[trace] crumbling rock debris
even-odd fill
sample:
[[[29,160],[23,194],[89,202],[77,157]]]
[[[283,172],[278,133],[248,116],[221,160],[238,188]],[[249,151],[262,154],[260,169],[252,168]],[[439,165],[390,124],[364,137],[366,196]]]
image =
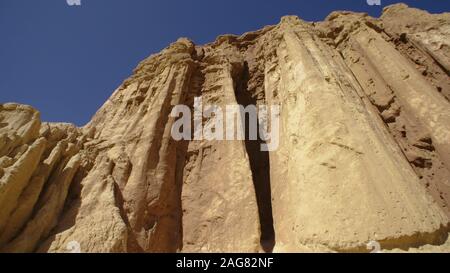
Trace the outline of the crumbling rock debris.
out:
[[[280,24],[238,36],[226,35],[218,37],[215,42],[201,46],[183,38],[141,62],[130,77],[115,91],[87,125],[81,128],[68,124],[41,122],[38,111],[29,106],[8,103],[0,105],[0,252],[66,252],[71,242],[78,242],[82,252],[264,252],[367,251],[366,244],[371,241],[378,241],[383,249],[395,251],[450,251],[448,239],[450,210],[450,49],[450,13],[432,14],[399,4],[386,7],[379,20],[360,13],[334,12],[322,22],[308,23],[295,16],[283,17]],[[175,119],[169,115],[174,105],[183,104],[193,108],[194,97],[202,96],[203,104],[228,105],[281,105],[280,146],[275,152],[261,152],[258,141],[175,141],[170,134]]]

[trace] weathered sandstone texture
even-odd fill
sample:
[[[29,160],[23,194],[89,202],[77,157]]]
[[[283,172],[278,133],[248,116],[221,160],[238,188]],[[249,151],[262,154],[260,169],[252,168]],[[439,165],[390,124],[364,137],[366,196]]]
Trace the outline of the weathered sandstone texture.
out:
[[[334,12],[322,22],[310,23],[293,16],[282,17],[280,24],[238,36],[230,35],[219,36],[215,42],[200,46],[184,38],[140,63],[131,77],[118,88],[88,124],[81,128],[68,124],[41,122],[38,111],[28,106],[10,103],[0,105],[0,252],[66,252],[73,241],[78,242],[82,252],[325,252],[368,251],[366,243],[377,240],[386,251],[449,251],[450,179],[450,13],[434,15],[399,4],[386,7],[379,20],[360,13]],[[201,96],[205,105],[280,105],[280,146],[273,152],[260,151],[261,141],[240,140],[232,141],[176,141],[171,136],[172,125],[177,120],[169,115],[174,105],[183,104],[193,108],[194,98]]]

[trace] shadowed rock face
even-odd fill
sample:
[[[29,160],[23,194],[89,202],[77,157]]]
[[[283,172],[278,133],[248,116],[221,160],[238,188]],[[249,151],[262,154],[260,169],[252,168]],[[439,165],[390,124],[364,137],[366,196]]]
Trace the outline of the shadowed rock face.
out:
[[[240,36],[226,35],[207,45],[197,46],[187,39],[181,39],[140,63],[131,77],[118,88],[87,125],[81,129],[69,124],[41,123],[38,112],[29,106],[14,104],[0,104],[0,252],[65,252],[75,240],[84,252],[262,252],[366,251],[368,241],[378,241],[386,250],[449,251],[450,181],[450,14],[433,15],[401,4],[387,7],[379,20],[356,12],[333,12],[323,22],[307,23],[294,16],[283,17],[280,24]],[[175,141],[170,134],[175,119],[169,115],[175,105],[182,104],[192,107],[197,96],[202,96],[204,105],[280,105],[280,145],[276,151],[260,152],[261,141]]]

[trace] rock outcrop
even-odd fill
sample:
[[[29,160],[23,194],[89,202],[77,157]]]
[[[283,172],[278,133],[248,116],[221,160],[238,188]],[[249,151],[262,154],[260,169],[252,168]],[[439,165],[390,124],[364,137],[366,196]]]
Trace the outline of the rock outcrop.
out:
[[[183,38],[140,63],[131,77],[118,88],[87,125],[81,128],[68,124],[41,122],[38,111],[28,106],[13,104],[0,104],[0,252],[68,252],[75,241],[83,252],[262,252],[367,251],[367,242],[378,241],[383,249],[397,251],[450,251],[448,239],[450,210],[450,14],[431,14],[400,4],[386,7],[379,20],[362,13],[334,12],[322,22],[310,23],[293,16],[283,17],[280,24],[238,36],[224,34],[212,43],[200,46]],[[176,119],[170,114],[175,105],[186,105],[193,109],[195,97],[202,97],[203,105],[281,105],[279,149],[269,152],[260,150],[261,140],[175,140],[170,134]],[[205,125],[213,122],[204,118]]]

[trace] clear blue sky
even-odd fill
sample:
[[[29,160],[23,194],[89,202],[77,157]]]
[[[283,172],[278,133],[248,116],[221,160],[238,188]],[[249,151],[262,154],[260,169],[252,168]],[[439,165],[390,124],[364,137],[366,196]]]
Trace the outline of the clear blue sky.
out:
[[[80,7],[68,6],[65,0],[0,0],[0,102],[17,102],[31,105],[40,110],[44,121],[61,121],[84,125],[123,80],[127,78],[138,62],[152,53],[157,52],[179,37],[188,37],[198,44],[206,43],[214,40],[216,36],[227,33],[240,34],[244,32],[258,29],[266,25],[278,23],[280,17],[289,14],[297,15],[306,20],[321,20],[333,10],[344,10],[363,11],[378,17],[382,7],[395,2],[404,2],[411,6],[417,7],[434,12],[450,11],[450,0],[393,1],[383,0],[381,7],[367,5],[365,0],[177,0],[83,0]]]

